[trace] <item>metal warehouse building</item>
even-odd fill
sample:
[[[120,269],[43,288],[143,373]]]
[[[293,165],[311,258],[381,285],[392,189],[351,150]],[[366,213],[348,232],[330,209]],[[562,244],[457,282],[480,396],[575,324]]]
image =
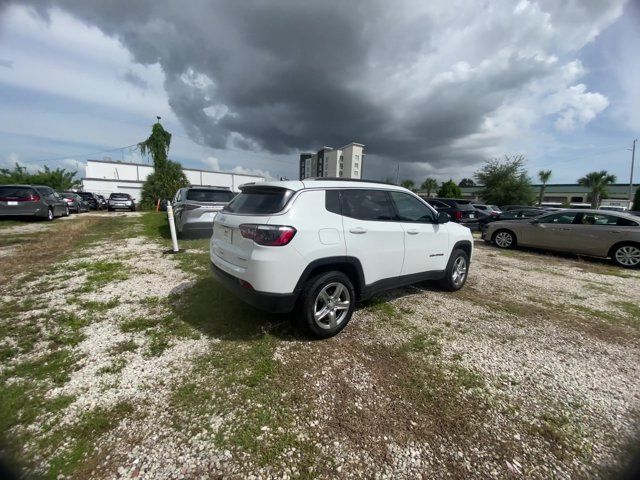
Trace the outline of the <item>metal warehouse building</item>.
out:
[[[128,193],[138,201],[141,197],[141,191],[143,182],[154,170],[152,166],[145,164],[119,162],[108,160],[88,160],[87,162],[85,178],[82,179],[82,190],[107,196],[114,192]],[[265,181],[265,177],[259,176],[225,172],[191,169],[183,169],[187,178],[192,185],[201,185],[229,187],[233,191],[239,191],[239,186],[248,183]]]

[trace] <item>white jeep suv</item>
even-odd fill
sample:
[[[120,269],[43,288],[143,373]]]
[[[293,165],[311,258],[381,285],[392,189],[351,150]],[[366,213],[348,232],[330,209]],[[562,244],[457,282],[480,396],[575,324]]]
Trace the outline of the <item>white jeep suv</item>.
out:
[[[311,334],[322,338],[334,335],[344,328],[352,316],[356,301],[362,301],[381,291],[427,280],[438,280],[446,290],[459,290],[466,282],[474,242],[469,229],[450,221],[446,213],[439,214],[417,195],[402,187],[381,183],[347,180],[310,179],[302,181],[285,181],[243,185],[240,192],[215,218],[210,247],[211,267],[214,275],[221,283],[247,303],[267,311],[284,313],[299,308],[299,321]]]

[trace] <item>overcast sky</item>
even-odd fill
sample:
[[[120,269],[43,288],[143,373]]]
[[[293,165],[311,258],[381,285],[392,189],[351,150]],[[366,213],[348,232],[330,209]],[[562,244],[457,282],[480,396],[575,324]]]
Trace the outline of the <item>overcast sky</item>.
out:
[[[485,159],[508,154],[524,154],[533,177],[541,168],[553,170],[552,183],[573,182],[588,171],[606,169],[617,175],[620,182],[628,182],[631,141],[640,135],[640,2],[633,0],[458,1],[454,0],[276,1],[149,0],[94,2],[79,0],[0,2],[0,62],[0,165],[81,167],[86,158],[140,160],[136,149],[117,150],[145,139],[157,114],[174,135],[171,156],[187,167],[260,172],[276,177],[298,178],[298,152],[357,141],[366,145],[365,177],[376,179],[394,176],[399,162],[401,177],[421,182],[426,176],[457,180],[471,175]]]

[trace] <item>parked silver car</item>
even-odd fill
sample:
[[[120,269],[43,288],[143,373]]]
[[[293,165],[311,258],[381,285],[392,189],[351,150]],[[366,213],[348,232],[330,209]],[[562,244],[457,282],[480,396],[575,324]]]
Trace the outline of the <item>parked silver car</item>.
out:
[[[488,224],[481,237],[486,241],[490,241],[500,248],[512,248],[518,245],[599,257],[607,257],[620,266],[627,268],[640,268],[640,218],[628,214],[610,211],[578,209],[568,209],[562,211],[545,214],[528,221],[499,221]]]
[[[0,216],[32,216],[44,218],[52,220],[56,217],[69,215],[69,208],[66,202],[51,188],[46,186],[30,185],[0,185]]]
[[[173,206],[176,228],[179,236],[190,234],[212,235],[213,219],[216,214],[233,199],[234,195],[228,187],[209,187],[200,186],[182,188],[177,191],[173,201]]]

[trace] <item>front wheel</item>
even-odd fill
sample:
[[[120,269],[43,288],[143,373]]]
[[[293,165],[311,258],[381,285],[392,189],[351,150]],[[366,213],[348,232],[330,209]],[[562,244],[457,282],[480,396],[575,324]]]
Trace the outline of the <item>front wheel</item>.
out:
[[[494,244],[499,248],[506,249],[514,248],[516,245],[516,240],[515,236],[511,231],[507,230],[500,230],[495,233],[492,239]]]
[[[615,264],[624,268],[640,268],[640,245],[629,243],[627,244],[619,245],[613,249],[611,257]]]
[[[445,271],[445,277],[440,282],[441,287],[450,291],[456,291],[462,288],[466,282],[468,276],[469,264],[469,258],[466,252],[460,249],[455,249],[451,255]]]
[[[68,206],[66,206],[65,209],[64,216],[67,217],[70,215],[70,211]]]
[[[301,311],[299,318],[302,327],[309,333],[318,338],[326,338],[336,335],[345,327],[352,317],[355,307],[355,291],[352,283],[346,275],[339,271],[330,271],[319,275],[308,281],[301,296],[300,307]]]

